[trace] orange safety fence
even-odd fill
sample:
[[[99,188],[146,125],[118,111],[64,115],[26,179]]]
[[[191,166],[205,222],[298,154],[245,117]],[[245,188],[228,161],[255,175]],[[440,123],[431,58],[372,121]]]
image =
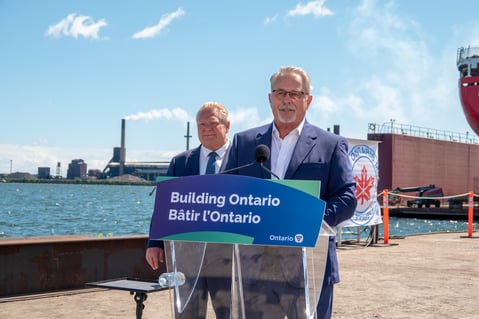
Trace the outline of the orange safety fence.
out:
[[[408,198],[414,198],[438,200],[442,199],[449,200],[447,199],[459,198],[467,196],[468,218],[468,237],[472,237],[473,230],[474,208],[474,197],[479,198],[479,195],[475,194],[471,191],[467,193],[451,196],[434,197],[420,196],[416,196],[406,195],[394,192],[390,192],[387,188],[378,194],[378,198],[382,196],[383,223],[383,230],[384,244],[389,244],[389,200],[390,194],[393,196]]]

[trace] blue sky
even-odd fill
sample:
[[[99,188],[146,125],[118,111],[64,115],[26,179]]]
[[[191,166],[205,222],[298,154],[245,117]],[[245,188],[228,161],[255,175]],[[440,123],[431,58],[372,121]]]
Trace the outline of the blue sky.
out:
[[[230,138],[235,132],[272,121],[267,97],[270,75],[286,64],[301,66],[311,75],[313,87],[313,101],[306,118],[324,129],[340,125],[342,136],[366,140],[368,123],[394,122],[463,133],[472,132],[465,119],[458,96],[456,60],[457,49],[462,46],[479,46],[478,0],[449,1],[385,0],[299,1],[74,1],[0,0],[0,173],[19,172],[36,173],[39,166],[51,167],[53,175],[57,161],[61,163],[64,176],[71,159],[82,158],[90,169],[103,169],[112,156],[113,148],[120,145],[121,118],[126,118],[126,161],[166,161],[186,147],[186,122],[191,121],[191,147],[198,144],[194,119],[197,108],[206,101],[219,101],[229,108],[232,122]]]

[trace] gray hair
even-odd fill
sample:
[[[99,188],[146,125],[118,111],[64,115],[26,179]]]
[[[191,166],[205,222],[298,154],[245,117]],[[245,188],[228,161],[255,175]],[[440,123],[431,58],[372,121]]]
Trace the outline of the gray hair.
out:
[[[273,89],[273,87],[276,81],[279,76],[292,73],[292,74],[296,74],[300,76],[302,80],[304,93],[310,94],[312,89],[311,86],[311,81],[309,75],[302,68],[294,66],[283,66],[277,72],[272,75],[270,79],[271,89]]]
[[[226,124],[228,121],[228,111],[225,106],[218,102],[205,102],[200,108],[197,112],[196,117],[196,121],[198,122],[200,114],[204,111],[206,110],[210,110],[214,112],[222,124]]]

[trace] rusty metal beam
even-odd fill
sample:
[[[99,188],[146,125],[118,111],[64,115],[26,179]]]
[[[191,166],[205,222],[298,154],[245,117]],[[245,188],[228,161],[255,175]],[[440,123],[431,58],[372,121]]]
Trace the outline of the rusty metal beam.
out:
[[[109,237],[68,236],[54,236],[50,237],[39,237],[4,239],[0,240],[0,296],[8,296],[60,290],[82,288],[86,282],[98,281],[123,277],[130,277],[146,279],[157,279],[160,273],[165,272],[165,267],[153,272],[147,264],[144,257],[148,236]]]

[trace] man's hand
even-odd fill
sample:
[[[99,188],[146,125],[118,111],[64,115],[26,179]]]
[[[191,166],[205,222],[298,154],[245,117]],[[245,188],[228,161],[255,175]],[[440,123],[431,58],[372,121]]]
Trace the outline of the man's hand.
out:
[[[159,262],[163,263],[164,261],[164,252],[162,248],[158,247],[149,247],[151,248],[147,248],[145,255],[146,260],[150,266],[153,270],[157,270],[159,265]]]

